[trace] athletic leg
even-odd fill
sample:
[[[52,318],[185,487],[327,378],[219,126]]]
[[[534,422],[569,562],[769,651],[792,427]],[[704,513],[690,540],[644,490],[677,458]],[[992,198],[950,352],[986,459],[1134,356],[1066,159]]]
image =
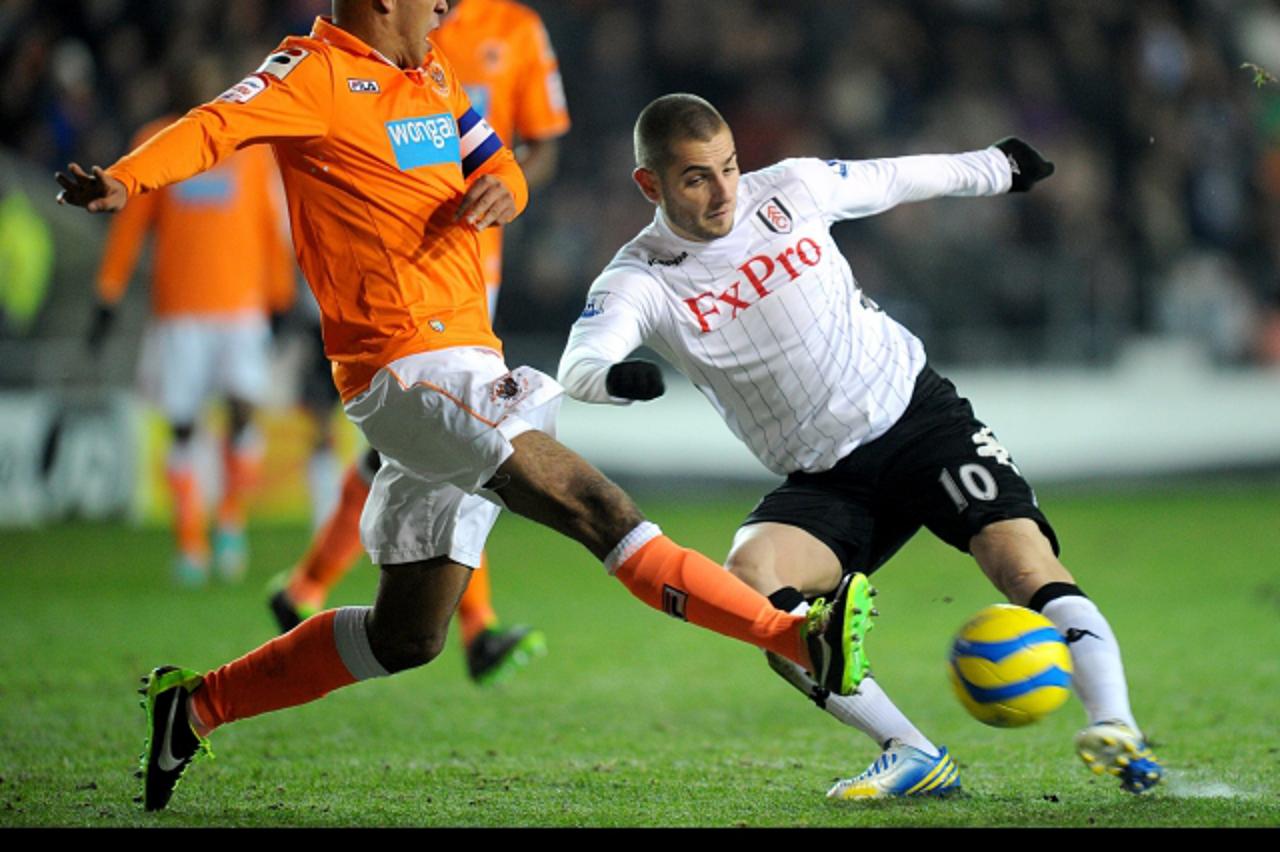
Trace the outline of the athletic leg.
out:
[[[164,808],[187,766],[208,747],[206,738],[213,729],[231,722],[314,701],[342,686],[423,665],[438,655],[447,635],[448,623],[469,577],[469,569],[446,558],[384,567],[374,607],[350,607],[316,614],[293,630],[202,676],[194,672],[164,666],[151,674],[145,690],[150,732],[143,763],[145,807],[149,810]]]
[[[511,510],[547,526],[583,544],[635,595],[651,607],[776,653],[808,668],[812,665],[804,634],[805,617],[780,612],[762,595],[701,554],[679,547],[645,518],[629,497],[588,463],[543,432],[527,431],[513,439],[514,452],[500,467],[489,485]]]
[[[199,586],[207,581],[210,549],[204,502],[195,463],[194,424],[185,422],[172,424],[172,442],[166,462],[166,474],[174,509],[174,526],[178,553],[174,565],[175,579],[184,586]]]
[[[1055,623],[1067,640],[1072,653],[1073,682],[1091,723],[1118,720],[1137,729],[1130,707],[1119,647],[1112,630],[1097,608],[1075,584],[1075,580],[1054,554],[1050,545],[1035,522],[1025,519],[1014,519],[991,524],[971,540],[970,550],[992,583],[1013,603],[1038,610]]]
[[[332,589],[353,567],[362,552],[360,537],[360,520],[373,478],[381,464],[377,452],[370,449],[346,470],[336,508],[315,534],[302,558],[286,576],[277,578],[273,585],[277,586],[267,603],[281,632],[286,632],[323,607]]]
[[[1124,788],[1139,793],[1158,783],[1163,770],[1148,748],[1132,713],[1120,650],[1114,632],[1096,605],[1080,589],[1067,569],[1060,563],[1037,523],[1027,519],[1014,519],[991,524],[971,540],[970,549],[987,576],[1011,602],[1037,610],[1053,622],[1067,641],[1073,664],[1072,684],[1084,707],[1090,724],[1076,737],[1077,751],[1094,772],[1109,772],[1122,778]]]
[[[749,524],[739,529],[725,566],[768,598],[780,609],[800,615],[809,607],[805,599],[828,593],[838,583],[843,572],[835,553],[821,541],[806,531],[786,524],[765,522]],[[869,680],[851,696],[832,695],[798,667],[770,656],[771,668],[833,717],[867,735],[881,748],[892,738],[936,754],[937,749],[898,709],[878,685]]]
[[[228,400],[228,434],[223,447],[223,494],[219,507],[213,546],[214,566],[220,579],[233,582],[242,579],[247,569],[247,551],[246,528],[248,501],[259,481],[262,463],[262,439],[253,421],[255,407],[253,402],[232,395]]]

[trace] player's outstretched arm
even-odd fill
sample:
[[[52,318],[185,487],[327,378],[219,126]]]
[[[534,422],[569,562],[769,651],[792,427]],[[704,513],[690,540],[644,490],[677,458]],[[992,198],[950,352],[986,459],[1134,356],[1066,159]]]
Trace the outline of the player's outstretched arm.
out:
[[[1028,192],[1035,183],[1054,175],[1055,165],[1046,159],[1031,145],[1016,137],[1009,137],[995,143],[993,147],[999,149],[1008,159],[1012,175],[1012,183],[1010,192]]]
[[[123,209],[128,199],[128,193],[124,184],[120,181],[110,176],[100,167],[94,166],[91,173],[86,173],[77,163],[70,163],[67,172],[55,172],[55,179],[63,189],[56,198],[59,204],[81,207],[92,213],[115,212]]]
[[[657,286],[643,274],[626,269],[613,269],[601,276],[590,290],[584,310],[572,328],[557,373],[557,379],[571,397],[583,402],[624,405],[661,396],[666,391],[661,372],[655,364],[628,356],[647,342],[656,325],[651,316],[663,308],[659,296],[650,299],[649,288]]]

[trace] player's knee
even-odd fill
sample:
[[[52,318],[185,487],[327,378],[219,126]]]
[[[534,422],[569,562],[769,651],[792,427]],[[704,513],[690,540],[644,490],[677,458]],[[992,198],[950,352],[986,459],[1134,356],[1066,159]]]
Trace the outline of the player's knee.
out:
[[[646,519],[635,504],[624,491],[601,474],[597,473],[593,476],[579,477],[575,484],[575,502],[580,521],[595,530],[597,536],[607,539],[620,539]]]
[[[444,647],[444,637],[423,637],[407,637],[396,641],[374,646],[374,655],[382,666],[390,673],[400,672],[425,665],[435,659]]]
[[[371,631],[370,646],[378,662],[390,673],[394,673],[426,665],[440,655],[445,643],[446,633],[437,631],[406,631],[384,636]]]
[[[971,541],[970,549],[991,582],[1013,603],[1025,606],[1036,592],[1051,583],[1074,583],[1074,579],[1054,554],[1052,545],[1036,523],[1028,519],[1014,519],[989,525]]]
[[[726,569],[737,578],[758,591],[768,594],[774,591],[779,584],[771,568],[763,564],[749,553],[735,551],[730,553],[725,563]]]

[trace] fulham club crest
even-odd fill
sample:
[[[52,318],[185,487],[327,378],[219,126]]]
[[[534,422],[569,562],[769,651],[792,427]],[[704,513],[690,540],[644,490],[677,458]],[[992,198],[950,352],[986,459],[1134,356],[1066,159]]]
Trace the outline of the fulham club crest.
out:
[[[774,195],[758,209],[756,214],[768,229],[776,233],[784,235],[791,233],[793,226],[793,221],[790,213],[778,197]]]

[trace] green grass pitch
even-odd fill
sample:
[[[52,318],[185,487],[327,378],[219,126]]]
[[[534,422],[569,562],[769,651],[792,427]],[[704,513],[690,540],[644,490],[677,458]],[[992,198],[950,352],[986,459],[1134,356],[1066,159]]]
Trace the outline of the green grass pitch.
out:
[[[74,524],[0,536],[0,826],[1280,826],[1280,485],[1252,484],[1177,490],[1048,494],[1044,504],[1064,543],[1064,561],[1108,615],[1124,647],[1135,709],[1169,771],[1157,793],[1139,799],[1084,771],[1069,743],[1083,719],[1078,701],[1026,730],[991,730],[969,719],[949,692],[943,665],[950,632],[996,595],[969,560],[922,534],[875,578],[881,618],[868,643],[880,683],[935,741],[950,747],[961,767],[965,794],[948,800],[834,804],[823,797],[832,779],[860,772],[877,753],[871,742],[819,711],[766,669],[761,653],[651,611],[635,602],[581,549],[519,519],[503,518],[491,542],[496,603],[505,618],[544,628],[551,653],[505,684],[481,690],[466,679],[456,636],[442,658],[422,670],[340,691],[308,706],[230,725],[212,738],[216,759],[195,764],[162,814],[143,814],[132,774],[145,732],[133,690],[140,675],[161,662],[209,669],[271,637],[262,588],[271,573],[288,566],[306,544],[304,529],[254,528],[254,569],[245,585],[184,592],[169,585],[166,532]],[[654,494],[641,503],[677,539],[720,559],[754,495],[731,492],[696,503]],[[338,589],[337,603],[369,602],[375,573],[365,564]]]

